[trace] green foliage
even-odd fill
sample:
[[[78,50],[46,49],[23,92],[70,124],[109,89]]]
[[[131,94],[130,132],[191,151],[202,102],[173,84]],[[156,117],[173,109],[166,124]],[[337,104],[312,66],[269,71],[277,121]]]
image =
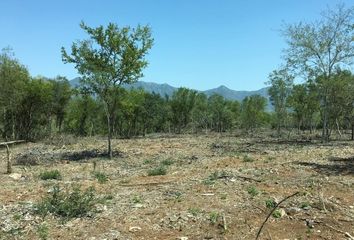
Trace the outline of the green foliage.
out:
[[[39,225],[38,225],[37,229],[37,233],[40,240],[45,240],[49,239],[49,229],[47,225],[43,223]]]
[[[68,54],[64,48],[62,48],[62,58],[65,63],[73,63],[78,71],[82,76],[81,81],[81,86],[96,94],[104,104],[107,122],[108,138],[108,149],[109,157],[112,158],[113,154],[111,146],[111,138],[115,124],[119,94],[121,88],[121,84],[129,84],[135,82],[143,76],[142,70],[146,67],[148,63],[145,59],[146,54],[153,44],[153,39],[151,35],[151,29],[147,26],[139,26],[135,28],[126,27],[120,28],[115,23],[109,23],[106,28],[102,26],[92,28],[81,22],[80,27],[89,35],[90,39],[73,43],[71,50],[71,54]]]
[[[274,199],[267,199],[265,202],[267,208],[272,209],[276,206],[276,201],[275,203]]]
[[[281,127],[287,127],[288,105],[288,99],[291,93],[293,82],[294,77],[289,74],[286,69],[282,69],[278,71],[273,71],[269,76],[269,80],[268,84],[272,85],[268,90],[271,102],[274,107],[275,112],[277,129],[279,135]]]
[[[202,210],[198,208],[192,207],[193,208],[189,208],[188,211],[188,212],[194,216],[198,216],[201,212],[202,214]]]
[[[95,171],[94,174],[93,172],[95,178],[96,178],[98,182],[102,184],[107,182],[108,180],[108,178],[106,174],[102,172]]]
[[[281,218],[281,211],[277,209],[272,213],[272,216],[275,218]]]
[[[209,213],[209,219],[212,224],[216,224],[220,216],[220,214],[218,213],[219,212],[213,211]]]
[[[52,170],[50,171],[45,171],[40,173],[39,175],[40,179],[45,180],[53,179],[57,180],[61,180],[62,179],[61,174],[59,171],[60,170]]]
[[[253,197],[257,196],[257,194],[258,196],[260,192],[259,191],[255,186],[251,186],[247,188],[247,190],[248,194],[249,194]]]
[[[308,202],[303,202],[300,204],[300,208],[304,208],[302,209],[310,207],[310,203]]]
[[[131,198],[132,203],[136,204],[139,203],[143,203],[143,201],[142,197],[138,195],[134,195],[132,199]]]
[[[173,164],[175,162],[171,159],[163,159],[165,160],[161,161],[161,165],[165,166],[169,166]]]
[[[266,121],[266,116],[265,109],[267,101],[268,100],[259,95],[252,95],[254,96],[247,97],[242,101],[241,108],[241,125],[244,129],[249,130],[254,130],[254,129],[262,126],[265,125]]]
[[[63,192],[59,185],[55,185],[49,195],[43,198],[39,203],[35,205],[35,213],[45,216],[49,213],[51,213],[62,218],[67,219],[86,216],[90,211],[92,211],[96,202],[94,189],[91,187],[82,192],[79,186],[75,186],[71,189]]]
[[[254,158],[251,157],[247,155],[244,155],[243,160],[243,162],[254,162]]]
[[[174,92],[171,98],[170,102],[172,114],[172,122],[173,126],[177,129],[174,130],[178,133],[181,133],[181,130],[187,126],[190,121],[191,115],[195,102],[197,94],[197,92],[196,91],[185,88],[179,88],[178,90]]]
[[[167,169],[163,166],[159,166],[153,169],[148,170],[148,176],[152,176],[165,175],[167,174]]]

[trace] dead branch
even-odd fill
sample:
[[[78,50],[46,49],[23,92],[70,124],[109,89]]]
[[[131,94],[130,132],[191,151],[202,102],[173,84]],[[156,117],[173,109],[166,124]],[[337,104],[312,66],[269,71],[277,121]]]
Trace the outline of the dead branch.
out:
[[[258,231],[256,238],[256,240],[258,240],[258,239],[265,224],[274,211],[278,208],[278,206],[284,202],[288,199],[295,196],[299,194],[301,192],[297,192],[293,194],[289,196],[288,196],[280,201],[270,212],[262,224]]]

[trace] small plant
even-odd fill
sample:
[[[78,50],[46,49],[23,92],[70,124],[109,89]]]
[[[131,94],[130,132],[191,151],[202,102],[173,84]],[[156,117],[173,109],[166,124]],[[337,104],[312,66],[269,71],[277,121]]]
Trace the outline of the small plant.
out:
[[[209,219],[213,225],[214,224],[217,222],[220,215],[218,212],[213,211],[209,213]]]
[[[161,165],[166,166],[172,165],[174,162],[172,159],[166,159],[162,161],[161,160]]]
[[[248,193],[253,197],[257,196],[259,194],[259,190],[254,186],[250,186],[247,190]]]
[[[48,232],[48,228],[47,225],[43,224],[42,224],[37,227],[37,231],[39,238],[39,239],[43,240],[47,240],[49,236]]]
[[[153,161],[150,159],[146,159],[145,161],[144,159],[144,164],[147,165],[152,163]]]
[[[303,202],[300,204],[300,208],[305,209],[310,207],[310,203],[308,202]]]
[[[131,199],[132,203],[136,204],[141,203],[143,203],[143,200],[141,196],[136,195]]]
[[[247,155],[246,154],[243,158],[243,162],[254,162],[254,159],[251,157]]]
[[[53,179],[57,180],[61,180],[61,178],[62,178],[60,173],[59,170],[51,170],[53,171],[49,171],[41,172],[39,175],[40,179],[45,180]]]
[[[14,220],[17,221],[21,220],[22,216],[19,214],[15,214],[13,217]]]
[[[278,210],[275,210],[272,214],[273,217],[276,218],[281,218],[282,215],[280,210],[276,209]]]
[[[49,213],[51,213],[57,216],[67,219],[78,217],[86,216],[89,212],[93,210],[96,200],[94,193],[94,189],[91,187],[82,192],[79,186],[75,186],[70,190],[64,192],[60,189],[59,185],[55,185],[49,195],[45,197],[34,207],[35,213],[45,216]]]
[[[108,178],[106,174],[102,172],[96,172],[98,171],[94,172],[94,175],[98,182],[102,184],[108,181]]]
[[[276,204],[275,200],[271,199],[267,199],[265,202],[267,208],[272,209],[276,206]]]
[[[223,194],[221,194],[220,199],[224,200],[227,199],[227,194],[225,193]]]
[[[194,216],[196,216],[201,213],[201,210],[198,208],[189,208],[188,211],[190,213]]]
[[[163,166],[159,166],[159,167],[152,169],[148,171],[148,176],[152,176],[165,175],[167,174],[167,169]]]

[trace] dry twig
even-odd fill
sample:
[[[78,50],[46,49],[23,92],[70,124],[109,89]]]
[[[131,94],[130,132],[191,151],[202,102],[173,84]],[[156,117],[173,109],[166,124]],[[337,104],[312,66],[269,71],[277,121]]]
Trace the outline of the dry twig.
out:
[[[297,192],[293,194],[289,196],[288,196],[280,201],[270,212],[262,224],[258,231],[256,238],[256,240],[258,240],[258,239],[265,224],[274,211],[276,210],[279,205],[280,207],[280,204],[286,201],[286,200],[299,194],[301,192]]]

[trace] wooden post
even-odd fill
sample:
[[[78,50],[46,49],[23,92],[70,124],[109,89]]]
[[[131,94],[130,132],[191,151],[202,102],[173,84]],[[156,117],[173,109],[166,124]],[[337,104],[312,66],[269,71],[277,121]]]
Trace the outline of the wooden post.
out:
[[[6,143],[7,155],[7,174],[11,174],[12,173],[12,169],[11,156],[9,147]]]
[[[15,140],[17,141],[13,141],[0,143],[0,147],[2,146],[6,147],[7,155],[7,174],[11,174],[12,173],[12,169],[11,154],[9,145],[14,144],[26,142],[23,140]]]

